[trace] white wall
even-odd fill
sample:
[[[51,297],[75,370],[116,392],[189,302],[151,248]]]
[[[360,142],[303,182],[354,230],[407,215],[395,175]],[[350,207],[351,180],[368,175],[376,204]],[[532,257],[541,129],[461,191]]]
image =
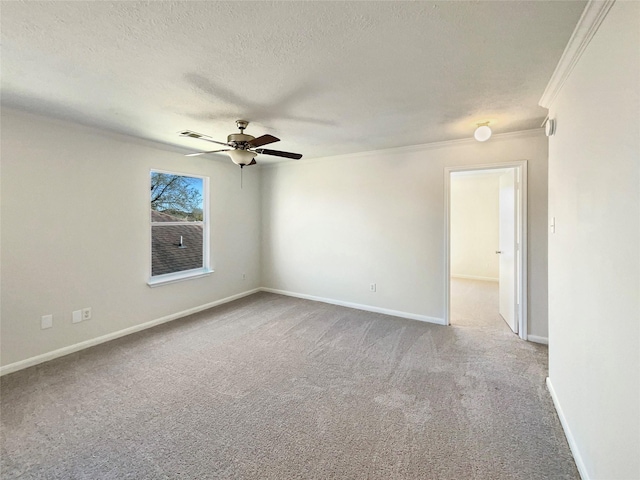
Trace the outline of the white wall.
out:
[[[186,157],[168,147],[69,123],[2,109],[1,301],[1,360],[3,366],[231,296],[260,286],[260,251],[259,170],[245,169],[244,188],[240,189],[240,169],[231,164],[204,157]],[[149,172],[151,167],[211,177],[211,254],[214,273],[207,277],[151,288],[146,284],[149,274]],[[93,320],[71,324],[71,311],[92,306]],[[40,330],[40,316],[54,314],[54,328]]]
[[[239,169],[231,164],[203,157],[187,157],[169,147],[45,117],[2,109],[1,312],[1,366],[5,366],[263,286],[440,318],[444,309],[444,207],[443,203],[444,167],[526,159],[530,160],[530,333],[546,338],[546,140],[538,131],[494,138],[483,145],[472,141],[283,164],[258,170],[246,169],[244,189],[239,188]],[[149,255],[148,175],[151,167],[211,177],[211,256],[215,272],[211,276],[154,288],[147,287]],[[93,320],[72,325],[71,311],[86,307],[93,308]],[[54,328],[40,330],[40,316],[54,314]],[[372,281],[379,285],[376,294],[368,291]],[[261,240],[264,276],[260,268]]]
[[[627,480],[640,478],[640,120],[640,2],[618,2],[614,4],[550,108],[550,117],[557,119],[557,133],[549,139],[549,215],[556,217],[556,234],[549,234],[549,328],[550,383],[575,448],[576,459],[588,479]]]
[[[529,333],[541,337],[547,337],[547,140],[541,132],[535,131],[513,135],[497,136],[484,143],[466,141],[281,164],[263,169],[263,285],[270,288],[441,319],[444,314],[445,261],[444,254],[444,168],[448,166],[485,164],[518,160],[529,160]],[[377,293],[369,292],[369,283],[377,283]]]
[[[450,206],[451,276],[499,281],[499,267],[498,256],[495,252],[499,249],[499,178],[502,173],[478,173],[468,174],[452,174],[450,184]]]

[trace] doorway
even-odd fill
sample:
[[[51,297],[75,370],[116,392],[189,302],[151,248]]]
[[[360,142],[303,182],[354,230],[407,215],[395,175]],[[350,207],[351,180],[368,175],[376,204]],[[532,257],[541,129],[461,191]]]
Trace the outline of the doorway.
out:
[[[526,225],[526,161],[497,164],[445,168],[445,250],[445,322],[448,326],[453,320],[463,318],[457,313],[452,318],[452,294],[456,309],[466,309],[468,314],[475,315],[482,325],[482,314],[494,315],[493,322],[498,315],[513,332],[523,339],[527,340]]]

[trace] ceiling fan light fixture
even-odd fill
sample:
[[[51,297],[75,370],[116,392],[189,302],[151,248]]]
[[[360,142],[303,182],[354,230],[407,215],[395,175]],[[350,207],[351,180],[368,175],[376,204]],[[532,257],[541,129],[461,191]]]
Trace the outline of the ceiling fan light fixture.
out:
[[[252,162],[257,153],[252,151],[239,149],[234,149],[227,152],[234,163],[241,166],[245,166]]]
[[[483,123],[478,123],[476,129],[474,133],[474,137],[477,141],[482,142],[486,141],[492,136],[492,129],[488,126],[489,122],[485,122]]]

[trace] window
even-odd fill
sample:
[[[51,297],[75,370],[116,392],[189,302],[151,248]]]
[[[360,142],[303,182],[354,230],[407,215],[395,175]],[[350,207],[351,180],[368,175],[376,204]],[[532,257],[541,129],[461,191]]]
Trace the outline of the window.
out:
[[[151,280],[147,283],[151,286],[204,275],[211,273],[209,268],[208,241],[208,178],[156,170],[152,170],[150,174],[151,254]]]

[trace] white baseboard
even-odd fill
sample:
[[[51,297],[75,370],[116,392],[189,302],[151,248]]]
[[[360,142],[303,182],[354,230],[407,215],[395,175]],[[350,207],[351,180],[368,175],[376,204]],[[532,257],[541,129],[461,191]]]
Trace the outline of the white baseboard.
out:
[[[590,480],[585,466],[574,438],[563,412],[553,386],[549,377],[547,377],[546,384],[551,396],[552,400],[565,434],[569,446],[575,461],[579,473],[582,480]]]
[[[13,363],[0,367],[0,376],[11,373],[73,353],[137,332],[180,318],[262,291],[311,300],[394,316],[432,323],[440,325],[446,325],[443,319],[359,304],[274,289],[268,288],[258,288],[169,315],[105,335],[78,343]]]
[[[491,277],[477,276],[471,275],[455,274],[451,274],[451,278],[456,278],[474,280],[484,281],[499,282],[498,278]]]
[[[0,376],[11,373],[57,358],[103,343],[171,321],[180,318],[232,301],[261,291],[257,288],[252,290],[247,291],[212,302],[185,310],[121,330],[62,348],[0,367]]]
[[[361,304],[326,298],[270,288],[263,287],[259,290],[266,292],[289,296],[341,306],[378,313],[436,324],[441,325],[445,325],[444,319],[399,311]]]
[[[549,344],[548,338],[529,334],[527,336],[527,340],[536,343],[547,345]]]

